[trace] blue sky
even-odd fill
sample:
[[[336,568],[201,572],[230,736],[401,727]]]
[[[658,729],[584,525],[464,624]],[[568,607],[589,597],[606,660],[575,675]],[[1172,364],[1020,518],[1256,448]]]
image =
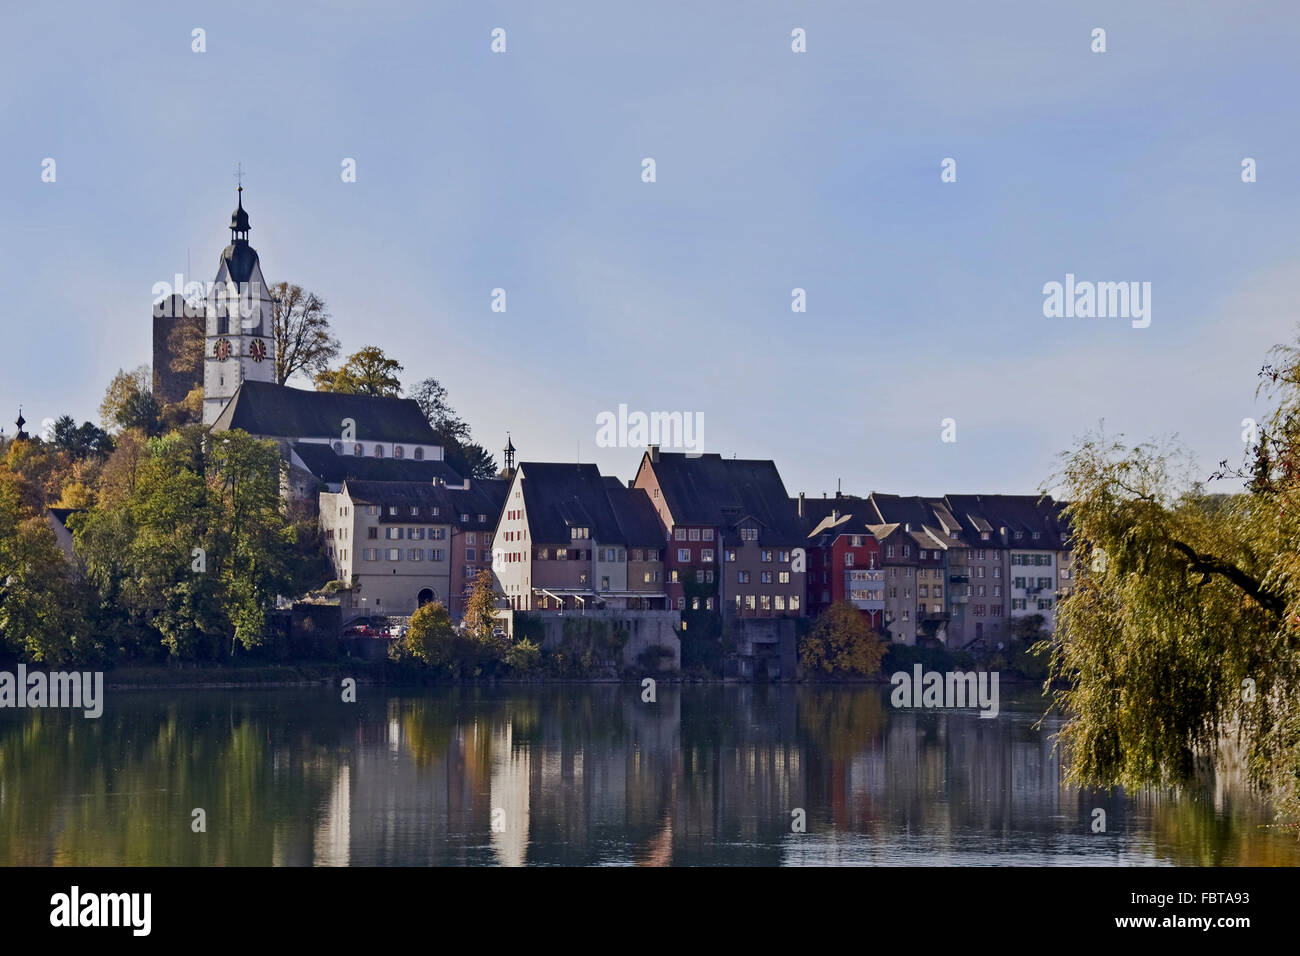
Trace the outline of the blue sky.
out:
[[[0,351],[0,408],[7,428],[20,401],[30,421],[66,413],[91,420],[112,374],[149,361],[151,286],[180,272],[209,281],[228,236],[235,163],[243,163],[252,233],[268,282],[293,281],[325,297],[346,353],[374,343],[404,363],[406,382],[437,376],[483,445],[499,450],[508,428],[523,460],[595,460],[605,472],[631,477],[640,450],[595,448],[596,415],[618,408],[703,412],[706,451],[775,459],[790,491],[974,492],[1032,492],[1053,472],[1057,454],[1099,421],[1134,438],[1177,434],[1205,466],[1242,455],[1241,418],[1259,415],[1254,375],[1271,344],[1296,339],[1300,60],[1300,9],[1292,3],[547,3],[232,3],[37,4],[6,11],[0,46],[0,211],[6,348]],[[1135,330],[1123,319],[1044,319],[1042,285],[1070,272],[1082,279],[1152,283],[1152,325]],[[807,314],[790,312],[791,288],[807,290]],[[489,52],[492,28],[507,30],[507,53]],[[807,30],[807,54],[790,52],[792,28]],[[942,158],[957,160],[957,183],[940,183]],[[489,311],[493,288],[507,289],[507,313]],[[1090,52],[1093,27],[1107,30],[1107,53]],[[1257,160],[1258,182],[1241,183],[1241,160]],[[957,419],[957,442],[939,441],[943,418]],[[191,53],[192,28],[206,29],[207,53]],[[657,183],[641,182],[642,157],[656,159]],[[357,183],[340,181],[344,157],[357,160]],[[43,158],[57,160],[57,182],[41,182]]]

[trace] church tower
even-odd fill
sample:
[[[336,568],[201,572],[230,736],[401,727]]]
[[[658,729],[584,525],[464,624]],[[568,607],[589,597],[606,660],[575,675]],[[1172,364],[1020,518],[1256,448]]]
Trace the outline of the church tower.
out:
[[[273,327],[273,306],[257,253],[248,243],[249,218],[242,206],[242,184],[238,187],[239,203],[231,218],[231,243],[222,252],[214,285],[206,303],[203,423],[213,423],[243,381],[275,382],[275,345]]]

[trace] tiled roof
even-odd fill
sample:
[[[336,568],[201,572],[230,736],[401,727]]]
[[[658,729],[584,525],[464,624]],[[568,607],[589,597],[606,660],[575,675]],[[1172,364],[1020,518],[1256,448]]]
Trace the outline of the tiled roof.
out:
[[[255,435],[292,439],[308,437],[337,439],[341,436],[346,418],[355,423],[354,432],[357,442],[391,442],[438,446],[438,437],[414,400],[297,389],[272,383],[244,381],[211,427],[215,431],[240,429]]]
[[[327,483],[334,484],[347,480],[378,482],[397,481],[410,481],[430,484],[436,479],[448,484],[461,484],[462,478],[445,461],[386,458],[378,458],[367,456],[339,455],[327,444],[311,442],[297,442],[292,445],[292,450],[314,476]]]

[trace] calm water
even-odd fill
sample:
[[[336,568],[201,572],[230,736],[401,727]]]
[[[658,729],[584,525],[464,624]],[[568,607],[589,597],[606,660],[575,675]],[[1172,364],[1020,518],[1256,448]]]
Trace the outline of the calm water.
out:
[[[57,711],[0,711],[0,864],[383,865],[506,864],[1300,864],[1296,831],[1274,828],[1268,809],[1222,777],[1186,794],[1088,794],[1065,788],[1049,734],[1032,727],[1043,707],[1035,689],[1004,690],[1001,716],[985,721],[972,712],[898,712],[888,705],[888,687],[825,690],[805,687],[660,687],[657,704],[642,704],[638,686],[449,689],[394,694],[362,686],[357,704],[343,704],[336,689],[109,692],[104,716],[96,721]],[[192,809],[206,810],[207,833],[191,832]],[[806,811],[807,833],[791,833],[792,809]],[[1094,807],[1107,813],[1106,833],[1090,832]]]

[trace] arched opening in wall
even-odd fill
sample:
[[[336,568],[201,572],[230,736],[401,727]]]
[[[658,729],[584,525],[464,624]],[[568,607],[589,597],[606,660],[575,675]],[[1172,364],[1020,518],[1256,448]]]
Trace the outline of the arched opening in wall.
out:
[[[438,599],[436,593],[432,588],[423,588],[418,592],[417,599],[418,606],[422,607]]]

